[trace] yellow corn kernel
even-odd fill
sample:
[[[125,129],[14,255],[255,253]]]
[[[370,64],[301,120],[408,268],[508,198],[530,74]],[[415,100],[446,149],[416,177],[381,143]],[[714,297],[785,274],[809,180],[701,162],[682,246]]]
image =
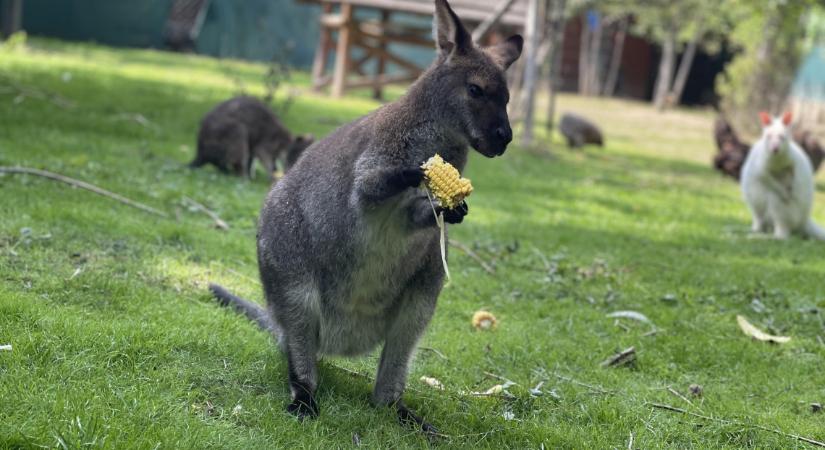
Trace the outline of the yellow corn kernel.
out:
[[[465,197],[469,196],[473,189],[469,179],[462,178],[457,169],[443,159],[440,155],[436,154],[425,162],[421,167],[424,171],[426,185],[433,195],[439,202],[441,206],[447,209],[454,209]]]

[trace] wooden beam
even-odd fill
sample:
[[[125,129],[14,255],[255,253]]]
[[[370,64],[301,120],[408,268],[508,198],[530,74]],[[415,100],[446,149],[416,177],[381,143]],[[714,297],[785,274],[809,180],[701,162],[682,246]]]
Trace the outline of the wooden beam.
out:
[[[490,29],[494,25],[498,22],[516,0],[501,0],[494,11],[477,27],[472,31],[472,41],[479,42]]]
[[[341,97],[345,89],[347,73],[350,65],[350,49],[352,42],[352,26],[353,8],[351,4],[344,2],[341,6],[341,15],[345,20],[338,32],[338,39],[336,53],[336,58],[332,84],[332,90],[331,95],[334,97]]]
[[[380,25],[382,38],[379,38],[378,50],[380,51],[377,62],[374,80],[376,84],[373,85],[373,98],[378,99],[382,99],[382,86],[378,84],[379,77],[385,74],[387,57],[387,40],[383,38],[389,23],[390,12],[386,10],[382,10],[381,13]]]
[[[331,30],[327,27],[321,26],[319,41],[315,52],[312,70],[312,78],[313,90],[318,90],[329,81],[322,83],[321,80],[325,72],[331,44]],[[323,3],[322,8],[323,14],[329,14],[332,10],[333,5],[330,3]]]
[[[389,61],[408,70],[409,72],[420,73],[423,69],[415,64],[396,55],[385,49],[378,47],[372,46],[361,40],[359,40],[354,43],[364,49],[370,56],[378,58],[384,58]]]
[[[378,77],[372,76],[356,78],[348,81],[346,87],[349,88],[353,88],[372,87],[376,85],[384,86],[389,84],[400,83],[407,83],[417,79],[419,75],[407,74],[384,74]]]

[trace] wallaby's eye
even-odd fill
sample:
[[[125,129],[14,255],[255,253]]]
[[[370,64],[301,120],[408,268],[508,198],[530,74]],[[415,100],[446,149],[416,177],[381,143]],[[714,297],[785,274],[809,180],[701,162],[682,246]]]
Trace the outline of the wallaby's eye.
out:
[[[469,95],[473,98],[480,98],[484,95],[483,91],[478,85],[474,84],[470,84],[468,85],[468,89]]]

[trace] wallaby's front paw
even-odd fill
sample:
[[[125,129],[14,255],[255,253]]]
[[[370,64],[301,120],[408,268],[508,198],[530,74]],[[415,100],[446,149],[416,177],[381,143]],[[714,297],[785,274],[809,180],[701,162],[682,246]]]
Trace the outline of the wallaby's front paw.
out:
[[[421,185],[424,179],[424,171],[420,167],[416,167],[411,169],[405,169],[400,172],[398,176],[398,184],[404,187],[417,187]]]
[[[463,201],[454,208],[452,209],[443,209],[444,218],[445,222],[452,224],[458,224],[462,222],[464,218],[469,212],[469,208],[466,202],[467,201]]]
[[[307,418],[316,418],[319,414],[319,408],[313,396],[309,395],[299,397],[292,401],[287,407],[287,412],[295,416],[300,420]]]
[[[401,403],[397,404],[397,412],[399,421],[402,425],[416,428],[428,436],[437,436],[440,434],[437,428],[430,424],[414,413]]]

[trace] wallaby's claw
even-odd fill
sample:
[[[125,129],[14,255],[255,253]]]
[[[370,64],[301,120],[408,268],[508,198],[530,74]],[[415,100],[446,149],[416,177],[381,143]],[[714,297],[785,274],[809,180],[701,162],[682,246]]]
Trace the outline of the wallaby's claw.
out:
[[[440,434],[437,428],[430,424],[414,413],[403,404],[399,403],[397,406],[397,411],[399,422],[404,426],[409,426],[417,429],[429,436],[439,436]]]
[[[462,222],[464,217],[468,214],[469,208],[466,201],[462,201],[462,202],[452,209],[443,209],[444,216],[444,220],[448,223],[453,224],[458,224]]]
[[[287,412],[295,416],[300,420],[304,420],[306,418],[316,418],[319,414],[319,408],[313,396],[309,396],[305,398],[297,398],[290,403],[287,407]]]
[[[400,176],[402,183],[405,187],[417,187],[421,185],[423,181],[424,177],[424,171],[419,167],[414,168],[402,170]]]

